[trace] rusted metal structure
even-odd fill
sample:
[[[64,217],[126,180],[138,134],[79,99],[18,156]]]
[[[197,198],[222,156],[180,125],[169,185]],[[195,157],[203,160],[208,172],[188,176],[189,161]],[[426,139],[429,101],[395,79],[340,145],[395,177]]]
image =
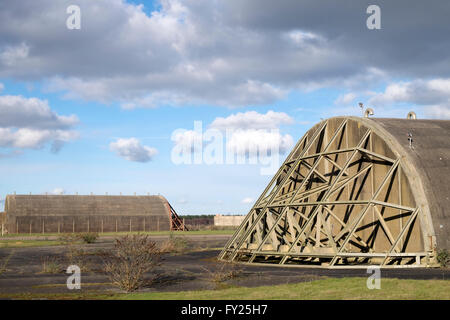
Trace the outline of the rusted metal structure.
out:
[[[438,120],[419,120],[409,114],[408,119],[391,119],[348,117],[336,117],[325,120],[312,127],[296,145],[219,256],[221,260],[255,264],[286,266],[318,266],[330,268],[359,268],[374,265],[386,268],[434,266],[437,249],[450,249],[450,134],[450,121]]]
[[[79,232],[118,232],[186,230],[182,221],[168,201],[162,196],[124,196],[72,195],[7,195],[5,199],[6,229],[9,233],[56,233]]]

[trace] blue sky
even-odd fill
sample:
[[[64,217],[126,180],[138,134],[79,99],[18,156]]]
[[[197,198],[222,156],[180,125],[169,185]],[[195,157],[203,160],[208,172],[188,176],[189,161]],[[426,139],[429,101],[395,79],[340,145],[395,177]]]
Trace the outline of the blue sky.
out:
[[[272,176],[261,174],[261,165],[203,164],[174,164],[170,154],[177,143],[170,138],[176,129],[194,130],[194,121],[202,121],[204,129],[218,128],[218,121],[236,130],[260,147],[268,136],[280,142],[279,163],[283,161],[293,144],[319,119],[339,115],[360,115],[359,100],[375,109],[375,115],[382,117],[403,117],[412,109],[422,118],[450,118],[450,63],[445,53],[449,45],[446,16],[449,6],[443,2],[441,10],[424,17],[420,5],[405,12],[404,8],[381,1],[382,30],[368,30],[365,24],[367,2],[350,7],[343,2],[342,8],[335,8],[333,2],[324,1],[321,8],[305,1],[260,2],[218,1],[88,1],[41,1],[0,4],[0,106],[0,136],[0,201],[8,194],[48,193],[83,194],[163,194],[180,214],[246,214]],[[66,29],[66,6],[76,3],[81,9],[81,30]],[[397,20],[402,14],[415,21],[416,25],[400,24]],[[419,49],[421,53],[402,56],[409,47]],[[272,129],[279,130],[279,135],[262,135]],[[331,7],[335,13],[335,19],[326,15]],[[274,12],[268,19],[266,11]],[[416,37],[404,36],[412,32]],[[52,153],[52,146],[60,146]]]

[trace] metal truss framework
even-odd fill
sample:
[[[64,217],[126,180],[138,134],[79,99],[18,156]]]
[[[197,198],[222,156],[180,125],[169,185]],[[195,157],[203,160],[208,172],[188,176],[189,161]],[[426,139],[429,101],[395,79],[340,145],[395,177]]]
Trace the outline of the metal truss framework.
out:
[[[167,202],[170,212],[170,230],[173,231],[189,231],[189,230],[185,225],[171,205]]]
[[[343,117],[341,122],[331,127],[327,120],[319,124],[316,130],[311,130],[299,141],[252,208],[241,225],[219,255],[220,260],[257,264],[266,264],[284,266],[319,266],[331,268],[355,268],[376,265],[383,267],[402,267],[423,266],[430,257],[430,250],[422,245],[418,251],[409,248],[417,248],[417,244],[410,246],[415,224],[417,233],[421,209],[410,199],[403,201],[401,196],[409,193],[405,185],[400,158],[392,157],[392,152],[377,153],[374,143],[382,140],[369,128],[358,126],[358,140],[348,136],[355,131],[356,122]]]

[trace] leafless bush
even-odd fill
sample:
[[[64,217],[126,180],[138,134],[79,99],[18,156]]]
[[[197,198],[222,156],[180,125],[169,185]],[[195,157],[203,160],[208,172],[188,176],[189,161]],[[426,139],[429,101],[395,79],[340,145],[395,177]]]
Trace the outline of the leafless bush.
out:
[[[209,278],[213,283],[219,284],[232,279],[242,276],[243,272],[242,266],[234,262],[216,261],[211,269],[203,268],[209,274]]]
[[[87,258],[87,252],[80,246],[75,242],[70,242],[70,241],[66,244],[65,248],[65,252],[66,264],[69,265],[77,265],[80,269],[80,270],[84,272],[88,272],[91,271],[91,267],[89,262]]]
[[[78,234],[72,233],[73,234],[67,233],[68,234],[63,234],[57,239],[65,245],[71,245],[77,243],[79,240],[80,242],[80,237]]]
[[[161,253],[181,253],[186,251],[187,247],[187,242],[184,238],[180,237],[176,237],[172,234],[171,233],[169,239],[165,241],[160,245],[160,249]]]
[[[14,251],[12,251],[2,260],[0,260],[0,275],[5,272],[6,272],[9,261],[13,255],[14,253]]]
[[[41,259],[42,265],[42,273],[52,273],[50,274],[58,273],[62,271],[62,268],[58,258],[49,256],[47,256]]]
[[[80,242],[83,242],[87,244],[94,243],[97,239],[98,237],[98,233],[92,232],[85,232],[83,233],[70,233],[61,235],[58,240],[62,242],[64,244],[72,244]]]
[[[92,232],[84,232],[86,233],[82,233],[79,235],[81,239],[84,242],[88,244],[94,243],[97,239],[98,237],[98,233]]]
[[[154,272],[155,268],[160,264],[161,252],[159,248],[145,235],[136,235],[128,236],[129,235],[116,239],[115,244],[114,252],[104,259],[105,270],[108,274],[113,284],[128,292],[134,291],[146,284],[150,283],[155,277],[145,280],[145,273]]]

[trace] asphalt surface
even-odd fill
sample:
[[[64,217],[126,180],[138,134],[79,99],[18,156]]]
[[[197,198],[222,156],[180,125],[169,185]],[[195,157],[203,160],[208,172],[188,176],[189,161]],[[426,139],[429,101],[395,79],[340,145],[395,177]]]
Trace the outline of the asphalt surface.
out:
[[[196,235],[186,237],[187,248],[184,253],[174,254],[165,254],[161,265],[156,270],[156,274],[147,275],[155,278],[151,285],[145,287],[140,291],[177,291],[211,289],[226,286],[241,286],[250,287],[310,281],[326,277],[338,278],[343,277],[369,277],[366,269],[332,269],[237,265],[229,266],[218,262],[216,258],[229,237],[228,235],[208,235],[202,236]],[[68,263],[67,256],[68,248],[64,246],[49,246],[45,247],[17,248],[0,248],[0,262],[9,257],[5,270],[0,274],[0,294],[1,298],[7,298],[9,294],[36,293],[65,293],[71,291],[67,289],[66,282],[69,275],[64,272]],[[108,275],[104,272],[102,253],[113,249],[113,239],[102,239],[93,244],[79,246],[84,252],[80,261],[82,265],[81,282],[82,291],[109,292],[119,292],[117,288],[111,285]],[[443,269],[408,268],[404,269],[381,269],[381,278],[418,279],[450,279],[450,269]],[[56,262],[58,266],[52,273],[44,273],[44,263]],[[233,276],[225,281],[214,281],[219,277],[231,272]],[[167,236],[151,237],[156,242],[167,240]]]

